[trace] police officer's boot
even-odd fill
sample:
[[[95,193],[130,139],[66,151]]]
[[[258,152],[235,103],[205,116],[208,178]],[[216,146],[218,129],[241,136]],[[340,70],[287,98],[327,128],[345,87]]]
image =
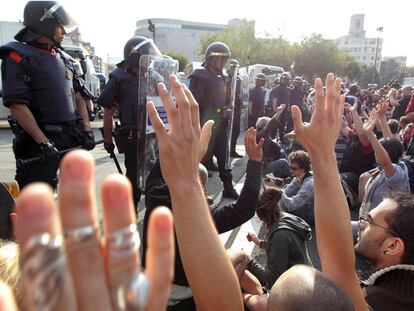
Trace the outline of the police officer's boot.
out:
[[[223,185],[224,189],[222,195],[223,198],[227,198],[237,200],[239,196],[237,192],[234,188],[231,180],[227,180],[229,181],[223,181]]]

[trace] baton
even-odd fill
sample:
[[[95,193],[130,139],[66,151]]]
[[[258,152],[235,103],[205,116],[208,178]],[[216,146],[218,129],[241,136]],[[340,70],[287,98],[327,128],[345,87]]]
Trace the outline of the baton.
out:
[[[37,161],[44,160],[46,157],[44,155],[40,155],[32,158],[24,159],[18,159],[16,162],[17,166],[26,165]],[[58,151],[58,155],[60,156],[71,151],[83,148],[83,146],[77,146],[75,147],[69,148],[62,150]],[[100,140],[95,141],[95,146],[104,142],[104,139],[100,139]]]
[[[116,166],[119,173],[123,175],[123,173],[117,158],[113,150],[110,154],[110,158],[112,158]]]

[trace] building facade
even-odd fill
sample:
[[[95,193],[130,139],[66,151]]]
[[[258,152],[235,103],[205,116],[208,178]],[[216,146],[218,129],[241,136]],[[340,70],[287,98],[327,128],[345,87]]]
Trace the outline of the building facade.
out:
[[[196,61],[201,61],[203,58],[199,50],[201,38],[205,35],[214,34],[223,30],[226,29],[227,25],[206,23],[187,21],[174,19],[154,18],[149,19],[136,21],[136,26],[135,35],[153,38],[156,44],[162,51],[167,52],[172,51],[184,54],[189,60]],[[150,32],[149,28],[151,22],[153,26],[154,32]]]
[[[339,38],[335,40],[338,47],[348,52],[348,54],[354,57],[359,63],[368,67],[372,67],[376,66],[378,72],[379,71],[381,60],[383,39],[380,38],[380,34],[384,28],[381,27],[377,28],[378,36],[377,38],[367,38],[364,28],[364,22],[365,14],[356,14],[351,16],[350,22],[350,26],[348,35]]]

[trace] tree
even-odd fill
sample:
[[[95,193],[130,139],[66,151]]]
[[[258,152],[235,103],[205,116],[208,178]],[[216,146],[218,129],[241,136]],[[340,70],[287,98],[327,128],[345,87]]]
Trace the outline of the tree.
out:
[[[179,61],[179,67],[178,71],[182,72],[183,70],[184,72],[184,67],[190,62],[188,58],[183,54],[179,52],[173,51],[166,51],[168,52],[163,52],[163,54],[167,55],[173,58],[174,59]]]

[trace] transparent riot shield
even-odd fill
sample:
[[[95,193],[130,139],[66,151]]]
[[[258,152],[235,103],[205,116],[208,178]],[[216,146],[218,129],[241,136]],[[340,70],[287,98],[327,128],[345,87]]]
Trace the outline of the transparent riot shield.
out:
[[[172,74],[176,74],[178,70],[178,61],[160,56],[142,55],[140,59],[138,102],[138,122],[137,126],[138,132],[137,154],[138,182],[138,187],[144,189],[147,176],[158,158],[158,147],[155,132],[149,119],[146,109],[146,105],[147,101],[152,101],[156,108],[161,119],[168,129],[168,122],[167,115],[157,89],[157,84],[162,81],[172,96],[171,87],[168,81],[168,77]]]
[[[230,156],[231,150],[231,141],[233,128],[234,110],[236,93],[237,81],[238,67],[234,67],[234,73],[231,79],[230,86],[230,98],[228,106],[229,111],[229,115],[227,129],[226,151],[225,164],[225,169],[227,170],[231,169],[231,160]]]

